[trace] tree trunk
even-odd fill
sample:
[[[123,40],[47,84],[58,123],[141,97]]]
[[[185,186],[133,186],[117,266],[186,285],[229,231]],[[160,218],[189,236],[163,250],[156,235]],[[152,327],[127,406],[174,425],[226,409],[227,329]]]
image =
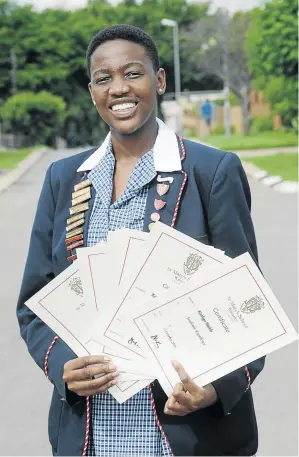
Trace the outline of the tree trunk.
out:
[[[242,107],[243,125],[243,134],[247,136],[248,134],[249,136],[250,128],[250,88],[247,88],[242,91],[242,98],[240,99],[241,109]]]

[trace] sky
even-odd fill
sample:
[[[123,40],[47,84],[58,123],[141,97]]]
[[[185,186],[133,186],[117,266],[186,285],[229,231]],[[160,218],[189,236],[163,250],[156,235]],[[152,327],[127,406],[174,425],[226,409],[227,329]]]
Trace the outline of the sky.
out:
[[[61,8],[61,5],[63,2],[64,8],[70,9],[74,9],[82,7],[86,5],[87,0],[64,0],[62,3],[61,0],[17,0],[17,3],[21,5],[24,4],[32,4],[36,9],[40,10],[48,7],[57,8]],[[251,9],[262,4],[264,0],[247,0],[246,2],[243,0],[212,0],[214,7],[225,7],[232,12],[239,10]],[[200,3],[201,0],[193,0],[194,3]],[[116,4],[118,0],[110,0],[111,2]]]

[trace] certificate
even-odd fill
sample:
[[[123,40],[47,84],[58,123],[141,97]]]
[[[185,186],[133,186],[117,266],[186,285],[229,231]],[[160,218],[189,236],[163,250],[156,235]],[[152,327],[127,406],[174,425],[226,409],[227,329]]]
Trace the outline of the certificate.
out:
[[[86,330],[95,319],[98,313],[95,307],[90,305],[85,301],[80,272],[77,261],[75,262],[49,283],[29,300],[26,302],[26,306],[33,312],[61,338],[75,353],[79,357],[102,354],[111,355],[120,372],[118,382],[129,381],[135,381],[139,379],[146,379],[148,384],[153,378],[153,373],[149,373],[149,364],[147,367],[141,363],[132,365],[130,358],[124,357],[119,353],[114,353],[110,349],[92,341],[86,341]],[[133,368],[133,373],[128,372]]]
[[[41,290],[26,302],[26,306],[33,312],[57,334],[79,357],[89,355],[89,352],[82,342],[84,338],[85,327],[96,317],[96,309],[86,306],[83,296],[83,289],[78,267],[75,262],[49,283]]]
[[[139,335],[137,339],[145,344],[144,354],[155,360],[161,371],[159,381],[166,393],[170,394],[178,381],[176,373],[171,365],[171,360],[177,360],[183,364],[190,376],[199,386],[203,386],[263,356],[297,340],[297,334],[280,304],[248,253],[246,253],[226,264],[213,270],[206,271],[203,275],[156,300],[143,305],[139,312],[137,308],[133,320]]]
[[[214,267],[232,261],[223,252],[195,240],[161,223],[156,223],[145,244],[146,249],[136,265],[135,271],[131,270],[130,278],[120,286],[120,298],[116,306],[107,311],[95,325],[93,331],[93,337],[101,339],[108,345],[115,342],[134,353],[143,357],[143,350],[134,339],[128,339],[123,335],[124,322],[121,317],[139,304],[149,299],[155,300],[162,293],[190,281],[195,278],[200,276],[206,268]]]

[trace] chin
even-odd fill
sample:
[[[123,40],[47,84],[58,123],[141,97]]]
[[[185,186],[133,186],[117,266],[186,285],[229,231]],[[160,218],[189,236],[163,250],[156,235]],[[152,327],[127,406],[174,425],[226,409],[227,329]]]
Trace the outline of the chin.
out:
[[[111,129],[119,134],[124,135],[130,135],[134,134],[140,130],[144,125],[146,121],[146,120],[137,119],[131,118],[133,119],[124,120],[115,122],[115,121],[110,123],[110,127]]]

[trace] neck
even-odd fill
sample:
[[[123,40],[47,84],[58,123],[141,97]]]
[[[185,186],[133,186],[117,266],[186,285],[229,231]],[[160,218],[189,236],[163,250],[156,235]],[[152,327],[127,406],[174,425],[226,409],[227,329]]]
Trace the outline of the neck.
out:
[[[139,129],[134,133],[130,135],[123,135],[111,130],[111,136],[115,159],[117,161],[122,161],[137,160],[153,147],[155,143],[157,135],[158,130],[157,121],[156,123],[156,116],[153,120],[149,120],[144,126]]]

